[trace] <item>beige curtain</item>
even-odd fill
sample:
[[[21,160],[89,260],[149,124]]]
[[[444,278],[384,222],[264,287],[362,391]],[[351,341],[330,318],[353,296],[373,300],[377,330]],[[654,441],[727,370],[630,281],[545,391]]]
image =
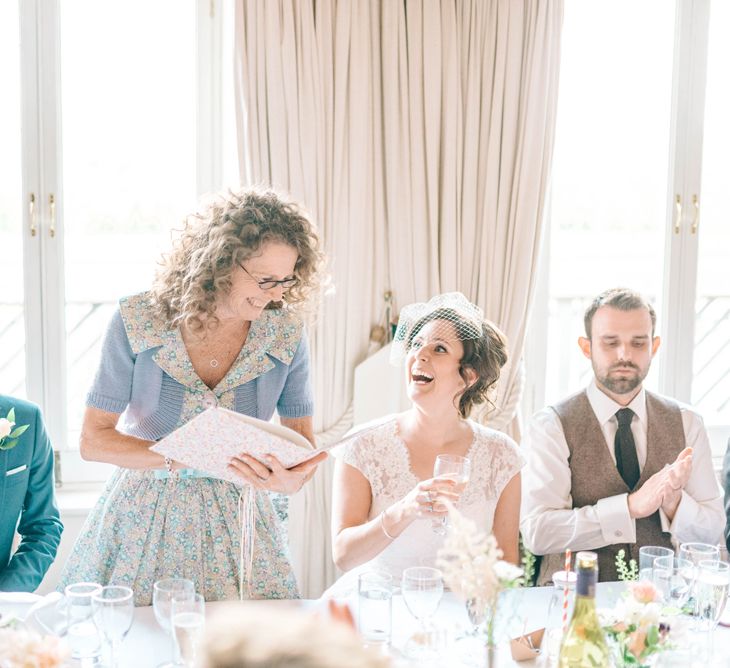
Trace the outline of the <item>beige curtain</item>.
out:
[[[288,191],[304,203],[316,219],[329,256],[335,292],[327,297],[312,333],[313,375],[317,407],[314,426],[328,440],[347,429],[354,367],[366,356],[370,329],[382,312],[384,291],[393,290],[397,307],[444,291],[461,290],[484,309],[509,337],[513,361],[504,372],[492,425],[508,429],[521,391],[521,356],[533,290],[553,141],[563,0],[238,0],[236,7],[236,93],[242,180],[247,183],[265,182]],[[334,576],[330,555],[328,518],[331,467],[326,465],[291,508],[291,540],[304,596],[318,595]]]

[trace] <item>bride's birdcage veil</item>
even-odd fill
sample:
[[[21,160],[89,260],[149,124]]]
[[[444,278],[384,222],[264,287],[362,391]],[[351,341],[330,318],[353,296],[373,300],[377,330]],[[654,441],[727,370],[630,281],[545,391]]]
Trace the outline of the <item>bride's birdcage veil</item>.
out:
[[[402,309],[392,344],[390,356],[391,364],[400,365],[412,347],[422,345],[421,333],[428,324],[428,340],[440,339],[444,341],[478,339],[482,336],[484,319],[482,309],[470,302],[460,291],[437,295],[428,301],[411,304]]]

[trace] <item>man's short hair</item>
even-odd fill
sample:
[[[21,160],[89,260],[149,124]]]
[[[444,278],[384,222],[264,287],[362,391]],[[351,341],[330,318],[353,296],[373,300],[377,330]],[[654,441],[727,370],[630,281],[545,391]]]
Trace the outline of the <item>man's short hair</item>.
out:
[[[622,311],[628,311],[642,309],[646,309],[650,316],[652,327],[652,337],[654,336],[656,321],[656,314],[654,309],[650,303],[644,296],[637,292],[627,288],[612,288],[601,293],[594,299],[586,311],[584,317],[584,325],[587,339],[591,339],[592,320],[594,315],[599,308],[606,306],[614,308]]]

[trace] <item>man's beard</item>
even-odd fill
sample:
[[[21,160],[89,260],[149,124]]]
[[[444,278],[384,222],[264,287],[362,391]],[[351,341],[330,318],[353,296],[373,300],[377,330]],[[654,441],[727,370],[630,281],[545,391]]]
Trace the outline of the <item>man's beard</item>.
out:
[[[648,373],[649,369],[642,370],[634,364],[630,363],[617,364],[612,366],[605,375],[600,375],[599,370],[594,367],[594,371],[597,379],[600,384],[611,392],[618,395],[622,395],[630,393],[638,387],[643,381]],[[611,377],[610,373],[617,369],[630,369],[636,371],[635,375],[627,377]]]

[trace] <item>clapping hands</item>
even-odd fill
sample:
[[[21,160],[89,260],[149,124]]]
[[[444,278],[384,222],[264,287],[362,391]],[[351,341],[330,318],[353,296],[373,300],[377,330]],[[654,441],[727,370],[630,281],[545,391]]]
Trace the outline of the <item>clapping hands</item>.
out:
[[[681,500],[682,490],[686,485],[692,470],[692,447],[687,447],[681,452],[673,463],[667,465],[648,479],[637,491],[629,495],[628,499],[629,511],[632,518],[638,519],[648,517],[661,508],[671,521]]]

